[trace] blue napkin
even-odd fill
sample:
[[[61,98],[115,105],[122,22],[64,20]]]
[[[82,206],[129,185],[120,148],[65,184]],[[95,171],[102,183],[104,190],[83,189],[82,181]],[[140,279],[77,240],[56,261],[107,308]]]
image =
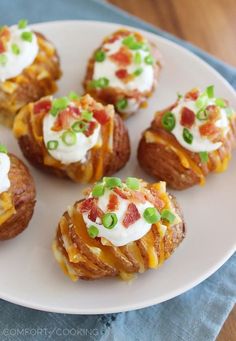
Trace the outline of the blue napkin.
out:
[[[172,341],[181,340],[188,341],[206,341],[215,339],[236,300],[236,289],[235,285],[236,271],[236,253],[215,274],[190,291],[166,302],[147,308],[125,313],[102,315],[71,315],[48,313],[25,308],[0,300],[0,340],[32,340],[43,341],[48,339],[53,340],[68,339],[99,340],[149,340]],[[30,22],[37,22],[68,19],[85,19],[107,21],[130,25],[156,33],[181,45],[191,50],[214,67],[236,88],[236,69],[231,67],[188,43],[174,37],[102,1],[96,0],[42,0],[38,1],[28,0],[0,0],[0,15],[1,23],[13,24],[22,18],[28,18]]]

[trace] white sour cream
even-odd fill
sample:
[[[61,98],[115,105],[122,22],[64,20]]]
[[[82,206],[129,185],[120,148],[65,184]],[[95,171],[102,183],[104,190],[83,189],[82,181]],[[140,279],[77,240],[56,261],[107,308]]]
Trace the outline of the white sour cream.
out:
[[[205,122],[199,120],[196,118],[193,126],[189,130],[193,136],[193,140],[191,144],[188,144],[183,138],[183,131],[184,127],[180,124],[181,120],[181,112],[184,106],[191,110],[195,113],[197,113],[199,109],[196,106],[196,101],[182,99],[175,108],[170,111],[175,115],[176,123],[175,127],[172,131],[172,133],[183,147],[193,152],[211,152],[218,149],[222,144],[221,142],[213,143],[206,137],[201,136],[199,131],[199,127]],[[216,122],[216,126],[224,129],[224,134],[226,135],[229,129],[229,123],[226,112],[224,108],[220,108],[220,112],[221,118]],[[209,99],[208,104],[209,105],[215,104],[215,98]]]
[[[122,43],[123,37],[122,37],[112,43],[107,43],[102,46],[106,49],[106,59],[102,62],[95,62],[94,66],[94,70],[93,79],[97,79],[105,77],[109,80],[109,86],[112,87],[121,89],[124,91],[128,91],[137,90],[141,92],[151,91],[154,81],[154,69],[153,65],[149,65],[144,62],[144,58],[150,54],[150,52],[139,49],[138,52],[140,53],[142,61],[138,65],[134,63],[134,56],[137,51],[129,50],[133,57],[130,65],[125,67],[129,74],[133,74],[133,72],[139,68],[143,68],[143,72],[140,75],[135,77],[129,82],[125,83],[120,79],[115,74],[117,70],[124,68],[111,60],[107,57],[119,51],[119,49],[123,46]]]
[[[10,159],[8,155],[4,153],[0,153],[0,194],[6,191],[10,188],[10,181],[8,175],[10,168]]]
[[[7,61],[5,65],[0,65],[0,81],[4,81],[11,78],[15,77],[20,74],[21,74],[24,69],[32,64],[34,60],[38,53],[39,48],[36,35],[32,32],[32,42],[29,42],[22,39],[21,34],[24,32],[31,32],[31,30],[27,27],[23,29],[19,29],[16,25],[9,28],[11,35],[10,39],[7,44],[7,50],[3,54],[7,57]],[[20,53],[17,55],[12,52],[12,45],[16,43],[20,50]]]
[[[96,226],[99,231],[98,237],[102,237],[106,239],[116,246],[122,246],[139,239],[143,237],[151,228],[152,224],[148,223],[143,217],[144,210],[149,207],[155,207],[150,202],[146,201],[144,204],[140,203],[135,205],[137,208],[141,217],[135,222],[127,228],[122,223],[130,201],[120,198],[117,194],[119,204],[118,205],[118,209],[114,212],[117,216],[118,221],[116,225],[113,229],[108,229],[103,226],[99,217],[96,222],[91,221],[88,217],[88,213],[83,213],[83,218],[88,229],[92,225]],[[104,195],[98,199],[98,206],[103,212],[107,212],[107,206],[109,202],[109,197],[111,190],[106,189]]]
[[[55,159],[59,161],[64,164],[69,164],[75,162],[86,162],[86,155],[88,151],[100,142],[100,132],[101,128],[100,124],[96,127],[92,135],[87,138],[83,133],[79,132],[76,133],[76,143],[71,146],[65,145],[61,138],[62,134],[66,130],[56,131],[51,130],[55,122],[56,118],[49,113],[45,117],[43,123],[43,135],[45,146],[50,141],[58,141],[58,146],[56,150],[48,150],[49,154]]]

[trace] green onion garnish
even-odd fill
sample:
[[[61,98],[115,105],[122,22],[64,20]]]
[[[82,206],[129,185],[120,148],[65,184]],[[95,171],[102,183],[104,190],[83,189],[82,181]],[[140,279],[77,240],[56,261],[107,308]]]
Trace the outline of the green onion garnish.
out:
[[[75,144],[77,139],[75,132],[68,130],[69,131],[65,131],[62,135],[61,138],[64,144],[68,146],[71,146]]]
[[[13,43],[11,47],[13,54],[18,55],[20,54],[20,49],[18,45],[14,43],[14,45]]]
[[[96,238],[98,236],[99,232],[98,228],[96,226],[92,225],[88,228],[88,233],[91,238]]]
[[[144,60],[146,64],[151,65],[154,63],[154,60],[152,56],[151,55],[147,55],[149,56],[146,56]]]
[[[82,114],[82,118],[87,121],[91,121],[93,117],[93,113],[88,111],[83,111]]]
[[[6,153],[7,155],[8,151],[5,145],[1,144],[0,145],[0,153]]]
[[[54,100],[52,104],[52,108],[50,112],[53,116],[56,116],[57,115],[59,111],[66,109],[69,104],[69,99],[66,97],[60,97],[62,98],[58,98]]]
[[[56,150],[57,149],[59,144],[58,141],[54,140],[51,140],[47,142],[47,149],[50,150]]]
[[[118,221],[117,217],[115,213],[109,213],[105,214],[102,218],[102,223],[105,228],[110,229],[114,228]]]
[[[110,188],[118,187],[122,187],[122,182],[120,178],[116,177],[104,177],[104,179],[106,187],[112,189]]]
[[[103,77],[101,78],[99,78],[98,83],[98,84],[100,88],[104,88],[108,86],[109,84],[109,80],[107,78]]]
[[[20,19],[22,20],[19,20],[18,24],[18,28],[21,29],[27,28],[26,27],[28,23],[29,22],[25,19]]]
[[[133,73],[133,75],[137,77],[138,76],[141,74],[142,74],[143,70],[143,68],[139,67],[141,68],[136,69]]]
[[[143,214],[144,219],[148,222],[148,223],[153,224],[157,222],[161,219],[161,216],[157,209],[154,207],[148,207],[150,208],[146,208]]]
[[[195,104],[197,107],[198,108],[200,109],[206,106],[208,102],[208,98],[205,93],[204,93],[200,95],[196,101]]]
[[[218,98],[215,100],[215,104],[221,108],[225,108],[226,106],[226,104],[224,100],[220,98]]]
[[[69,99],[72,100],[78,100],[79,98],[79,96],[76,92],[72,91],[71,91],[68,96]]]
[[[199,156],[202,163],[207,163],[209,158],[208,155],[208,153],[206,152],[199,152]]]
[[[178,92],[177,95],[178,100],[182,99],[183,97],[183,95]]]
[[[196,115],[197,119],[201,121],[204,121],[208,119],[208,114],[206,110],[199,110]]]
[[[87,127],[88,126],[86,122],[82,121],[75,121],[77,122],[73,123],[72,127],[71,127],[73,131],[77,133],[86,131]]]
[[[175,216],[170,210],[166,209],[164,209],[161,213],[161,218],[168,221],[171,225],[174,222],[176,217]]]
[[[140,183],[138,179],[134,177],[127,177],[126,182],[127,187],[132,190],[138,190],[140,186]]]
[[[0,64],[1,66],[5,66],[7,62],[7,60],[8,60],[6,55],[2,54],[0,54]]]
[[[176,122],[174,114],[170,112],[168,112],[164,114],[162,118],[162,124],[164,128],[168,131],[172,131],[174,129]]]
[[[225,112],[226,112],[228,118],[232,117],[232,116],[235,112],[232,108],[228,107],[229,108],[225,108]]]
[[[98,62],[103,62],[106,58],[106,53],[104,51],[100,50],[98,50],[97,52],[96,50],[95,56],[95,60]]]
[[[142,56],[141,56],[140,52],[136,52],[134,56],[134,63],[137,64],[141,64],[142,60]]]
[[[137,41],[134,36],[130,35],[130,36],[124,38],[122,42],[122,44],[126,46],[130,49],[133,50],[137,50],[142,48],[143,47],[143,43]]]
[[[24,41],[31,42],[32,42],[33,38],[33,33],[31,32],[22,32],[21,37]]]
[[[118,110],[121,111],[126,108],[128,104],[128,100],[125,98],[121,98],[123,99],[118,100],[115,105]]]
[[[191,144],[192,144],[193,138],[193,136],[191,132],[186,128],[184,128],[183,131],[183,139],[184,139],[186,143]]]
[[[206,89],[206,93],[208,97],[209,98],[213,98],[214,96],[214,87],[212,84],[210,87],[209,85]]]
[[[99,197],[103,195],[105,191],[105,187],[103,183],[99,183],[95,184],[92,190],[92,193],[93,197]]]

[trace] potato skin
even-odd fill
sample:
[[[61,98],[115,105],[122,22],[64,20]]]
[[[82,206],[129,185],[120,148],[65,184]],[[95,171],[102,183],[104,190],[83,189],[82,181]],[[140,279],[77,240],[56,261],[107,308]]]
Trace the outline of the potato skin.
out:
[[[209,161],[205,164],[201,162],[199,155],[200,154],[191,152],[183,148],[172,134],[163,129],[160,122],[162,117],[166,112],[171,111],[171,107],[169,107],[163,111],[156,113],[156,117],[151,124],[150,128],[145,131],[142,136],[138,147],[138,151],[137,155],[140,166],[149,174],[159,180],[164,180],[172,188],[178,190],[183,190],[198,184],[200,183],[201,179],[195,169],[190,166],[189,168],[184,167],[179,157],[172,149],[161,143],[156,142],[151,143],[146,141],[145,134],[149,132],[153,133],[160,137],[164,140],[170,142],[170,144],[175,146],[178,150],[183,151],[190,161],[198,167],[204,178],[211,172],[217,172],[218,159],[223,163],[228,158],[230,158],[232,151],[236,144],[236,118],[232,119],[230,125],[230,130],[224,140],[221,147],[217,151],[217,155],[214,152],[208,153]]]
[[[68,212],[65,212],[62,217],[59,223],[54,244],[54,252],[56,248],[60,252],[67,264],[73,268],[76,273],[76,275],[79,279],[90,280],[100,279],[106,277],[113,277],[118,276],[122,272],[132,275],[146,270],[149,268],[148,261],[149,257],[145,247],[145,236],[134,242],[141,256],[141,261],[135,258],[129,250],[129,246],[127,245],[119,247],[112,246],[106,246],[104,251],[112,255],[115,259],[115,265],[110,264],[92,252],[90,248],[87,244],[84,238],[84,233],[78,234],[73,224],[73,220]],[[168,259],[185,237],[186,232],[186,228],[183,216],[180,208],[175,198],[171,195],[169,195],[171,202],[177,213],[181,219],[181,222],[171,227],[171,231],[167,232],[162,241],[160,235],[157,230],[153,225],[150,231],[153,239],[153,245],[157,256],[160,257],[162,251],[164,253],[162,261]],[[67,252],[63,244],[63,238],[61,230],[65,225],[69,227],[69,237],[73,244],[75,246],[80,257],[78,262],[72,262],[69,260]],[[97,247],[102,246],[101,242],[96,241]],[[79,203],[78,201],[74,207]]]
[[[56,81],[61,77],[60,62],[57,52],[54,48],[42,34],[35,32],[39,45],[39,51],[34,62],[28,67],[23,70],[21,74],[2,83],[0,87],[0,124],[3,124],[9,127],[12,127],[15,115],[22,107],[30,102],[40,99],[41,97],[55,93],[57,89]],[[13,91],[6,90],[6,86],[12,87]],[[44,72],[46,75],[40,77]]]
[[[29,172],[28,168],[18,158],[12,154],[9,154],[11,163],[10,172],[9,170],[10,187],[9,191],[12,195],[13,203],[15,207],[16,213],[14,214],[6,221],[0,226],[0,240],[4,240],[12,238],[19,234],[27,227],[30,220],[33,214],[35,203],[36,192],[34,182],[32,177]]]

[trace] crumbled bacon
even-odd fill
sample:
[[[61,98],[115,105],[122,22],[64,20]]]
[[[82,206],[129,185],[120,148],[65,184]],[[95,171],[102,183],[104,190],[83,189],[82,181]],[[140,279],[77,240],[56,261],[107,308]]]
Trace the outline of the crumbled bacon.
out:
[[[101,218],[103,215],[103,213],[101,209],[97,206],[95,202],[94,202],[90,211],[88,215],[88,217],[91,221],[96,222],[97,218]]]
[[[219,134],[220,134],[221,130],[220,128],[216,127],[214,123],[208,122],[204,124],[199,127],[200,134],[203,136],[209,137],[211,136],[215,136]]]
[[[46,99],[35,103],[33,108],[34,114],[38,114],[42,112],[47,113],[51,108],[52,104],[50,100]]]
[[[56,131],[60,131],[65,129],[69,129],[70,127],[71,112],[69,110],[65,109],[65,110],[60,111],[57,117],[51,130]]]
[[[93,110],[93,115],[96,120],[102,125],[106,124],[109,120],[110,118],[108,114],[107,114],[105,110],[101,109],[103,110]]]
[[[85,132],[84,131],[85,136],[89,137],[90,136],[94,133],[95,128],[97,127],[97,123],[95,121],[91,121],[90,123],[89,121],[88,127]]]
[[[191,90],[185,94],[185,99],[196,100],[197,100],[198,96],[199,98],[200,92],[198,88],[195,88]]]
[[[180,120],[181,125],[185,127],[190,128],[192,127],[195,121],[195,115],[193,111],[186,107],[183,107],[183,108],[181,112],[181,122]]]
[[[147,191],[146,195],[146,199],[151,203],[159,210],[163,209],[165,205],[166,204],[162,201],[158,195],[158,194],[155,190],[151,189],[149,190],[151,191]]]
[[[127,194],[123,192],[120,188],[116,187],[112,190],[123,199],[128,199],[128,198]]]
[[[218,107],[215,105],[208,105],[205,110],[206,110],[206,111],[208,115],[208,119],[213,122],[217,121],[220,117],[220,111],[219,107]]]
[[[127,66],[131,64],[132,60],[132,54],[129,50],[128,48],[122,46],[119,50],[119,51],[109,56],[112,61],[116,63],[120,66],[126,67]]]
[[[135,191],[133,190],[129,192],[128,197],[129,195],[129,200],[130,200],[135,203],[140,203],[144,204],[146,201],[145,194],[139,191]]]
[[[141,218],[140,214],[135,204],[134,203],[130,203],[128,206],[127,210],[124,217],[123,222],[124,227],[128,228],[129,226],[133,224],[138,220]]]
[[[83,200],[83,201],[79,203],[79,209],[81,213],[89,212],[92,208],[95,203],[95,199],[93,198],[89,198],[85,200]]]
[[[120,69],[116,71],[115,74],[119,79],[125,79],[128,75],[128,73],[126,69]]]
[[[110,211],[114,211],[118,209],[119,205],[119,203],[117,195],[113,193],[111,193],[109,197],[109,200],[107,208]]]
[[[76,118],[79,116],[80,116],[80,111],[78,107],[77,106],[73,106],[69,105],[67,109],[69,112],[70,110],[71,116],[72,116]]]
[[[10,37],[10,31],[8,27],[6,26],[5,26],[0,29],[0,53],[2,53],[6,51],[7,42],[9,41]]]

